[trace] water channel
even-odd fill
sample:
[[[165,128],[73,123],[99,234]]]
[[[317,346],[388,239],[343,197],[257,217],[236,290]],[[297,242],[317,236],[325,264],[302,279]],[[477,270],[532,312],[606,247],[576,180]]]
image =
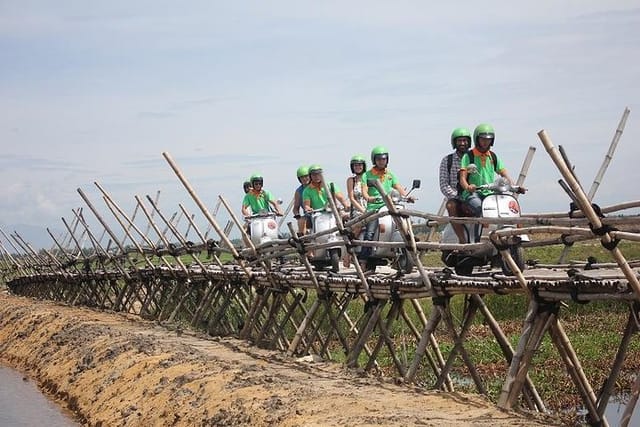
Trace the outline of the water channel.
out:
[[[54,427],[75,427],[79,425],[69,416],[63,413],[59,407],[48,399],[40,392],[35,383],[29,380],[25,380],[22,374],[10,368],[0,365],[0,426],[23,427],[43,426]]]

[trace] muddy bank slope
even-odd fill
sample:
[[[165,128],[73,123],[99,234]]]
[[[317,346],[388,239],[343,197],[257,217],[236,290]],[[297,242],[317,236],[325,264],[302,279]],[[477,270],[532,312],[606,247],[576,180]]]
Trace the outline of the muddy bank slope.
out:
[[[125,425],[300,426],[374,425],[395,426],[417,425],[532,426],[550,425],[548,421],[501,411],[480,396],[426,392],[372,378],[360,378],[335,363],[311,363],[294,360],[276,352],[260,350],[236,339],[215,339],[172,331],[134,316],[102,312],[2,294],[0,298],[0,361],[25,373],[51,392],[65,405],[71,407],[84,424],[111,426]]]

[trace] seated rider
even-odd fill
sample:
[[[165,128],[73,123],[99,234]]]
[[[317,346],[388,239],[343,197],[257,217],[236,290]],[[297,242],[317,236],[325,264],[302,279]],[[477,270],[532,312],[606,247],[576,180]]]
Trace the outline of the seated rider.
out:
[[[385,193],[390,193],[392,189],[396,189],[402,197],[407,197],[407,192],[400,183],[396,175],[387,168],[389,156],[388,151],[384,146],[377,146],[372,149],[371,154],[372,168],[364,173],[361,180],[363,196],[366,202],[366,212],[377,211],[385,205],[380,193],[377,188],[368,186],[368,180],[379,180]],[[378,220],[367,222],[363,240],[373,240],[378,224]],[[358,256],[362,269],[366,270],[367,259],[371,256],[372,251],[372,247],[363,246]],[[409,196],[408,201],[414,201],[413,197]]]
[[[268,190],[263,189],[263,176],[257,173],[251,176],[250,180],[251,188],[248,193],[245,194],[242,205],[242,214],[246,217],[251,215],[270,211],[269,210],[269,205],[271,205],[275,213],[280,216],[283,216],[279,203]]]
[[[304,211],[308,214],[314,210],[325,208],[329,202],[329,196],[325,190],[325,187],[323,183],[322,166],[315,164],[309,167],[309,175],[311,179],[310,183],[305,188],[302,195]],[[329,188],[333,191],[333,195],[340,203],[343,212],[349,208],[349,204],[337,185],[329,183]]]
[[[467,151],[471,144],[471,132],[466,128],[459,127],[453,130],[451,136],[451,145],[455,152],[445,155],[440,164],[439,171],[439,183],[442,194],[447,198],[446,205],[447,212],[450,217],[458,217],[463,216],[462,202],[459,181],[460,162],[463,156]],[[463,225],[459,223],[451,223],[453,229],[460,243],[466,243],[466,238]]]
[[[306,234],[307,224],[307,220],[304,215],[302,193],[310,181],[309,172],[309,168],[306,166],[301,166],[297,169],[296,176],[297,174],[297,179],[300,184],[296,189],[294,194],[293,213],[294,218],[297,220],[298,232],[299,237]],[[302,209],[303,215],[299,214]]]
[[[483,123],[476,127],[473,134],[474,148],[463,155],[461,160],[460,171],[460,183],[463,190],[462,198],[476,217],[482,216],[482,201],[487,195],[491,194],[491,190],[477,190],[479,186],[493,183],[496,173],[503,177],[513,186],[513,181],[509,176],[505,167],[501,159],[496,156],[490,149],[494,145],[495,135],[494,128],[489,124]],[[527,190],[522,186],[520,190],[523,193]],[[470,167],[470,165],[475,165],[475,167]]]

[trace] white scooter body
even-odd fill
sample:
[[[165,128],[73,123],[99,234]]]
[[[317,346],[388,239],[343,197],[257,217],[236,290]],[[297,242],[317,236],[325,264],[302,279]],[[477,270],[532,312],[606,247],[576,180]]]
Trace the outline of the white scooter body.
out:
[[[519,218],[521,215],[520,205],[517,198],[513,195],[518,189],[518,187],[511,187],[502,177],[498,177],[492,184],[488,184],[479,188],[491,189],[494,193],[486,196],[482,202],[482,218]],[[482,224],[464,224],[467,241],[473,243],[479,243],[483,234],[484,228]],[[485,258],[487,261],[477,264],[480,265],[489,261],[489,258],[497,256],[498,252],[494,245],[487,241],[487,245],[486,250],[475,251],[472,256],[479,259]],[[447,224],[442,234],[441,243],[459,243],[457,235],[455,233],[451,224]],[[514,254],[521,251],[520,242],[530,240],[527,235],[523,234],[509,239],[514,248]],[[488,230],[489,232],[500,229],[511,228],[515,228],[516,224],[490,224]],[[444,262],[451,267],[455,266],[454,259],[449,262]],[[521,252],[516,256],[522,258]],[[519,260],[518,263],[522,264],[524,260]],[[443,260],[447,254],[443,253]],[[487,237],[488,233],[484,232]],[[451,251],[443,251],[448,253]]]
[[[378,219],[378,226],[373,239],[374,241],[383,242],[402,242],[403,240],[395,222],[391,215],[386,215]],[[381,259],[391,260],[396,258],[398,254],[398,250],[393,248],[376,246],[372,248],[371,257]],[[404,203],[399,203],[397,199],[393,199],[396,209],[401,210],[405,208]],[[388,212],[387,206],[380,208],[379,212]],[[407,222],[408,218],[403,218],[402,221]]]
[[[278,239],[278,224],[276,220],[276,214],[273,212],[257,213],[246,218],[249,224],[250,235],[252,243],[257,246],[270,241]]]
[[[410,273],[414,266],[413,260],[407,253],[406,249],[402,248],[394,248],[378,246],[373,246],[371,253],[367,261],[367,267],[371,270],[375,270],[376,265],[392,264],[395,268],[404,273]],[[378,226],[373,237],[373,241],[382,242],[404,242],[400,231],[396,223],[391,215],[385,215],[378,219]],[[410,202],[409,193],[415,189],[420,188],[420,180],[413,180],[413,185],[406,197],[401,197],[396,190],[392,190],[390,195],[396,210],[401,211],[405,209],[406,203]],[[411,227],[410,218],[401,218],[407,230]],[[364,238],[365,228],[363,225],[360,237],[361,241]],[[378,212],[384,212],[388,211],[388,207],[384,206]],[[357,251],[362,250],[359,247]]]
[[[341,255],[345,249],[344,246],[337,247],[337,245],[344,242],[337,231],[336,232],[321,235],[314,239],[314,244],[336,243],[336,247],[318,248],[313,251],[313,257],[310,262],[317,268],[323,268],[330,265],[333,272],[338,272],[339,268],[339,263]],[[336,227],[336,219],[334,213],[328,208],[315,210],[311,213],[312,233],[313,234],[328,230]]]

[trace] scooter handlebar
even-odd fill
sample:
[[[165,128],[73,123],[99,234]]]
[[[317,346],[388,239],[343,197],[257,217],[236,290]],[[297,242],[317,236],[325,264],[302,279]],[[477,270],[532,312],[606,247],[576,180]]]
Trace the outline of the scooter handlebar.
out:
[[[244,217],[245,220],[248,220],[258,218],[265,218],[278,216],[282,216],[282,214],[274,212],[261,212],[255,214],[249,215]]]
[[[524,187],[518,186],[513,186],[509,184],[505,185],[497,185],[494,183],[487,184],[481,185],[476,187],[476,191],[479,190],[489,190],[495,193],[516,193],[523,194],[527,191]]]

